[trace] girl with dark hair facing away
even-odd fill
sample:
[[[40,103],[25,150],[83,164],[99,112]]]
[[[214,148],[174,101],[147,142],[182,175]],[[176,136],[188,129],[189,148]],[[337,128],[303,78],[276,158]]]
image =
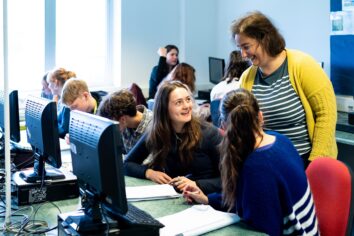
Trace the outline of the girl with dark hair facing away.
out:
[[[158,86],[161,82],[172,70],[179,62],[178,59],[179,49],[174,45],[167,45],[164,47],[160,47],[157,52],[159,56],[159,60],[158,65],[155,66],[152,70],[149,82],[149,99],[154,99]]]
[[[219,152],[217,146],[221,140],[221,136],[218,129],[207,123],[201,122],[192,112],[193,100],[192,95],[188,87],[179,81],[164,81],[161,85],[156,95],[152,123],[145,133],[128,154],[124,164],[126,175],[141,178],[147,178],[157,183],[164,184],[168,183],[174,185],[178,190],[182,190],[187,184],[198,186],[205,192],[212,192],[220,190],[220,175],[218,167],[219,163]],[[153,155],[149,164],[142,164],[149,154]]]
[[[260,12],[252,12],[232,23],[231,29],[233,38],[240,49],[243,57],[249,59],[253,65],[243,73],[241,79],[241,87],[251,91],[257,98],[264,116],[264,129],[277,131],[289,137],[302,157],[305,164],[308,165],[310,161],[320,157],[337,157],[337,148],[335,136],[335,132],[337,115],[335,95],[331,82],[321,67],[311,56],[299,51],[285,48],[285,40],[268,18]]]
[[[234,90],[240,87],[240,78],[242,74],[250,65],[249,61],[243,59],[241,55],[241,52],[235,50],[230,53],[229,58],[228,64],[226,68],[226,71],[224,76],[219,83],[212,88],[210,95],[210,101],[212,101],[218,99],[222,99],[223,96],[228,92],[232,90]]]
[[[227,93],[222,101],[221,112],[222,123],[225,128],[225,135],[220,146],[221,159],[220,164],[220,169],[222,184],[222,193],[214,193],[207,196],[196,186],[186,186],[183,194],[187,201],[208,204],[217,209],[230,211],[236,213],[249,224],[257,230],[264,232],[270,235],[318,235],[317,220],[312,196],[301,158],[290,140],[285,136],[273,131],[264,132],[262,128],[263,115],[254,96],[246,90],[240,89]]]

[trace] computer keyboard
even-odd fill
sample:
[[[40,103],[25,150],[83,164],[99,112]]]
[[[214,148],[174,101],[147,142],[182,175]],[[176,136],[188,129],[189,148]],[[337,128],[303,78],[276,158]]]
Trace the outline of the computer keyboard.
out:
[[[146,212],[138,208],[133,205],[128,203],[128,212],[124,215],[119,215],[121,216],[123,221],[129,225],[134,226],[140,226],[156,228],[161,228],[165,226],[157,220],[156,219]]]

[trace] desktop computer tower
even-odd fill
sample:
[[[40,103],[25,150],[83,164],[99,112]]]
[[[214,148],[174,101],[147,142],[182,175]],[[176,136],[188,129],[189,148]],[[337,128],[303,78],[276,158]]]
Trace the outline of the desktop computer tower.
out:
[[[48,201],[54,201],[70,199],[77,198],[79,195],[79,189],[77,180],[76,176],[69,172],[61,170],[65,176],[65,179],[46,181],[42,187],[41,183],[28,183],[23,180],[20,176],[20,172],[15,172],[12,177],[12,182],[11,187],[13,203],[19,206],[26,205]],[[30,169],[24,171],[34,171]]]

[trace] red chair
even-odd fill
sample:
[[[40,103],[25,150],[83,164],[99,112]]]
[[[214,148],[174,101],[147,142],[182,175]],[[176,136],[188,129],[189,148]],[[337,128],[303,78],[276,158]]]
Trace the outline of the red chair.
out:
[[[351,235],[351,232],[353,220],[353,177],[351,169],[339,160],[328,158],[318,158],[310,163],[306,171],[313,197],[321,236],[340,236]]]

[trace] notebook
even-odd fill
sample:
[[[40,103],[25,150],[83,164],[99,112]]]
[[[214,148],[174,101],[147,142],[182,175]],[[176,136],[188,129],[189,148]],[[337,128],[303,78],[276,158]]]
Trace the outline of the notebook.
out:
[[[181,235],[185,236],[194,235],[198,235],[212,231],[230,225],[239,221],[240,219],[238,215],[215,210],[211,206],[207,205],[195,205],[183,211],[174,214],[159,218],[157,219],[166,226],[160,230],[160,236],[175,235]]]

